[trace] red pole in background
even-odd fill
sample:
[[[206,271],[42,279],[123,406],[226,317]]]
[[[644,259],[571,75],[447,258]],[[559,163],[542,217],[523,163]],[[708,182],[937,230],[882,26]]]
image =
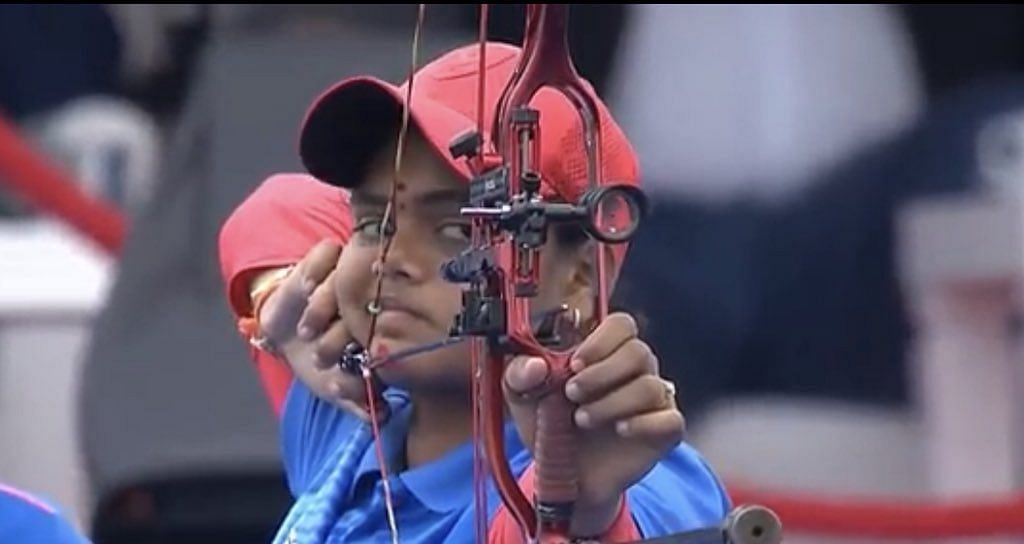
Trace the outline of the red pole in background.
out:
[[[19,133],[16,127],[0,116],[0,181],[12,187],[14,192],[38,210],[69,224],[77,231],[91,239],[110,254],[119,253],[124,240],[126,227],[124,216],[117,207],[89,195],[77,181],[32,148]]]
[[[733,482],[726,482],[729,493],[736,503],[751,503],[762,504],[773,509],[783,522],[784,532],[853,538],[892,539],[909,539],[914,541],[958,539],[1007,535],[1019,537],[1024,534],[1024,495],[983,497],[943,500],[883,498],[875,497],[847,497],[759,488]]]

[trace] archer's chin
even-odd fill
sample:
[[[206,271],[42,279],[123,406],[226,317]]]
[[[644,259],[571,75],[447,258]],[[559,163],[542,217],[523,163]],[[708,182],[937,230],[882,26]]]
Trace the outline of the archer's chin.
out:
[[[448,348],[436,352],[418,355],[388,364],[377,369],[378,375],[386,384],[414,393],[418,392],[427,394],[438,393],[448,394],[468,391],[471,385],[468,359],[463,359],[457,349]]]

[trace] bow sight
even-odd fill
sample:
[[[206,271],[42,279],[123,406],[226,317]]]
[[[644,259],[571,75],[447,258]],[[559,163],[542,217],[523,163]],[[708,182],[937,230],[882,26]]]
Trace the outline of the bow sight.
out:
[[[647,211],[646,197],[640,189],[632,185],[612,184],[587,190],[581,197],[578,204],[544,201],[540,198],[541,174],[532,168],[522,167],[518,173],[520,194],[510,195],[510,167],[503,163],[470,180],[469,207],[461,209],[463,216],[487,220],[497,225],[497,230],[511,233],[519,246],[532,249],[538,248],[545,243],[547,228],[552,223],[577,223],[591,237],[601,242],[614,244],[626,242],[634,235]],[[539,111],[521,106],[512,113],[512,121],[521,149],[534,156],[521,158],[522,165],[537,161],[536,151]],[[475,159],[482,144],[482,139],[478,131],[470,131],[455,139],[449,147],[453,158]]]
[[[515,296],[530,297],[537,294],[539,275],[539,260],[535,254],[547,241],[549,227],[556,224],[576,224],[590,237],[604,243],[617,244],[626,242],[635,234],[647,209],[646,198],[639,188],[621,183],[586,190],[577,204],[544,200],[541,195],[541,175],[534,168],[519,166],[519,184],[511,183],[512,169],[506,164],[498,164],[469,181],[469,206],[461,208],[461,214],[473,220],[485,233],[483,240],[474,240],[473,246],[442,266],[442,275],[447,281],[472,285],[464,294],[463,311],[458,317],[452,333],[458,335],[496,336],[505,330],[505,313],[496,295],[501,275],[490,243],[510,236],[516,252],[518,266],[514,274]],[[523,107],[514,111],[512,116],[521,149],[529,149],[534,141],[539,117],[537,110]],[[483,141],[477,131],[471,131],[455,139],[449,148],[453,158],[475,159]],[[543,334],[544,344],[554,343],[554,337]],[[518,185],[519,193],[512,194],[512,185]],[[549,333],[558,327],[544,327]]]

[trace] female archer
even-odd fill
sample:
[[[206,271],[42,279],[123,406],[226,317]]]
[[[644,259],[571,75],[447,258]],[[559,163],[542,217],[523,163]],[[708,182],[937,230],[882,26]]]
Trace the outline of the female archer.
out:
[[[520,48],[488,42],[483,75],[480,71],[479,43],[451,51],[416,72],[410,101],[402,88],[365,76],[337,83],[314,102],[301,129],[301,157],[310,174],[273,176],[236,210],[221,231],[222,268],[235,312],[244,320],[248,339],[297,375],[281,407],[282,449],[288,484],[296,499],[274,542],[472,542],[477,536],[476,515],[486,515],[489,542],[522,542],[521,530],[491,488],[486,488],[486,512],[475,512],[470,351],[465,343],[454,343],[382,366],[376,372],[384,397],[371,404],[362,378],[339,371],[337,363],[354,342],[374,353],[398,353],[446,338],[462,305],[462,289],[441,277],[440,266],[470,246],[470,223],[459,212],[469,199],[467,168],[449,154],[449,144],[476,123],[478,77],[485,79],[484,116],[491,118],[521,56]],[[579,497],[569,526],[572,537],[622,542],[717,525],[727,516],[731,503],[717,478],[700,456],[682,441],[684,422],[671,385],[659,376],[657,357],[639,337],[635,322],[627,313],[614,313],[599,322],[594,318],[591,241],[579,227],[552,226],[542,254],[537,308],[567,308],[579,330],[588,331],[575,352],[565,394],[572,403],[579,440]],[[560,94],[541,90],[530,105],[540,112],[540,193],[549,198],[574,203],[586,188],[586,163],[577,113]],[[533,450],[537,404],[534,392],[544,386],[548,370],[542,359],[513,358],[502,377],[507,405],[505,442],[508,464],[529,498],[534,485]],[[601,167],[607,179],[639,186],[639,168],[632,147],[596,95],[601,121]],[[409,110],[408,138],[401,147],[398,138],[404,104]],[[612,279],[625,254],[618,250],[610,265]],[[387,260],[380,259],[381,237],[390,236]],[[401,148],[401,167],[396,179],[395,156]],[[394,223],[384,222],[389,207]]]

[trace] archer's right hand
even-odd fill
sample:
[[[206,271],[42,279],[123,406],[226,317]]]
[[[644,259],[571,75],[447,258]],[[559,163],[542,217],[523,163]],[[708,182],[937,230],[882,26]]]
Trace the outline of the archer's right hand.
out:
[[[365,420],[369,421],[364,380],[359,376],[344,371],[337,365],[352,338],[341,319],[335,297],[333,275],[343,247],[325,240],[313,247],[306,255],[288,274],[274,293],[270,295],[262,307],[260,314],[261,333],[282,359],[286,361],[298,378],[317,396]]]

